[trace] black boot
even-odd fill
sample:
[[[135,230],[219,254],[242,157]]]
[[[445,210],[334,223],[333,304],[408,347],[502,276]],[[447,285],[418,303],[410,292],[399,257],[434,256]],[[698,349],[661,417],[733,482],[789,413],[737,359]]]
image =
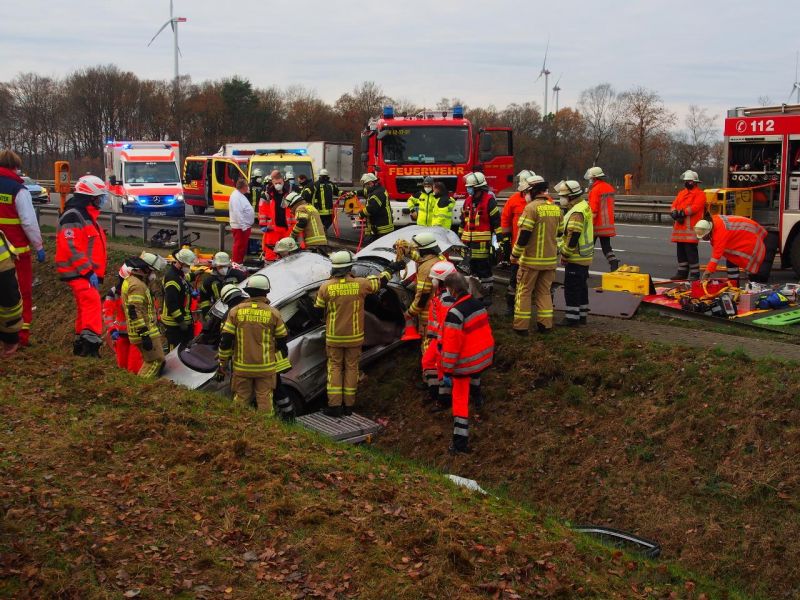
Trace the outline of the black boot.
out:
[[[478,410],[482,409],[484,402],[484,397],[483,397],[480,385],[470,385],[469,397],[470,401],[475,409]]]
[[[425,404],[433,404],[438,401],[439,395],[438,384],[433,385],[428,385],[428,394],[424,397],[423,402]]]
[[[341,418],[343,413],[341,404],[337,406],[330,406],[326,407],[322,410],[323,414],[329,417],[336,418]]]
[[[515,300],[515,296],[511,295],[507,295],[506,298],[506,313],[505,313],[507,317],[513,317],[514,313]]]
[[[468,454],[472,452],[468,444],[468,439],[466,436],[458,435],[454,435],[453,440],[451,444],[448,449],[449,453],[454,455],[459,454]]]
[[[609,263],[609,268],[610,272],[613,272],[618,270],[620,265],[620,261],[617,259],[612,259]]]
[[[276,410],[280,419],[285,422],[293,422],[295,418],[293,404],[288,396],[284,395],[283,396],[275,399]]]
[[[513,329],[514,333],[520,336],[525,337],[529,336],[529,330],[525,329],[527,330]]]
[[[537,331],[541,334],[545,334],[549,333],[551,329],[546,327],[546,326],[541,323],[537,323]]]
[[[73,344],[73,354],[76,356],[84,356],[83,340],[80,335],[76,335]]]
[[[688,269],[684,270],[679,268],[677,271],[670,279],[675,280],[685,280],[689,278],[689,273]]]
[[[353,413],[352,406],[343,405],[342,410],[342,415],[345,416],[351,416]]]

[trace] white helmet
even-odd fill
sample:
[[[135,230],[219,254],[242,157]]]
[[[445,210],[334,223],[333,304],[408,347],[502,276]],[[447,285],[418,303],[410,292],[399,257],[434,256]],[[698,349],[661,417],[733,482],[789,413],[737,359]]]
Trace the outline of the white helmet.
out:
[[[517,177],[518,182],[523,181],[528,177],[536,174],[535,173],[535,172],[531,170],[523,170],[518,173],[516,177]]]
[[[352,267],[354,264],[354,258],[351,252],[344,250],[343,250],[332,253],[330,257],[331,263],[333,269],[343,269]]]
[[[285,196],[282,201],[282,206],[286,207],[290,207],[302,199],[301,194],[295,192],[291,192]]]
[[[695,224],[694,230],[697,237],[701,239],[711,232],[713,227],[713,223],[708,220],[702,219]]]
[[[226,253],[221,251],[216,253],[213,257],[211,263],[211,267],[216,267],[231,266],[231,261],[230,256]]]
[[[159,255],[149,252],[145,251],[141,253],[140,258],[142,260],[155,271],[162,272],[166,266],[166,260]]]
[[[588,180],[598,178],[602,178],[606,176],[602,168],[597,166],[593,166],[588,169],[585,174],[584,179]]]
[[[292,169],[288,167],[285,173],[284,177],[286,180],[290,180],[295,179],[295,176]]]
[[[321,170],[320,168],[319,175],[322,176],[329,176],[329,172],[327,169],[323,168]]]
[[[246,280],[244,286],[246,290],[248,288],[256,290],[261,290],[266,292],[270,292],[270,282],[267,276],[262,274],[257,273],[252,275]]]
[[[545,182],[544,178],[541,176],[535,174],[528,177],[518,185],[518,191],[523,192],[527,191],[535,185],[540,184]]]
[[[480,188],[488,186],[484,174],[476,171],[477,172],[471,172],[464,176],[465,186],[468,187]]]
[[[184,248],[177,252],[174,256],[176,261],[186,265],[191,266],[195,264],[196,260],[196,255],[190,249]]]
[[[690,170],[686,170],[681,176],[681,180],[686,181],[700,182],[700,180],[697,172]]]
[[[448,276],[456,272],[456,268],[454,264],[448,261],[437,261],[432,267],[430,271],[430,277],[439,281],[443,281]]]
[[[563,196],[567,197],[572,198],[579,196],[583,193],[583,190],[578,182],[574,180],[569,180],[567,181],[563,181],[556,186],[556,190],[559,196]]]
[[[104,181],[98,177],[93,175],[85,175],[78,180],[75,186],[75,193],[96,197],[105,195],[108,191],[108,187]]]
[[[432,233],[428,231],[423,231],[419,233],[412,236],[412,241],[418,249],[431,249],[436,248],[438,244],[436,236]]]
[[[274,251],[277,253],[284,252],[289,253],[298,250],[298,246],[295,240],[291,237],[284,237],[277,242],[274,247]]]
[[[247,296],[244,292],[238,285],[234,284],[227,284],[222,287],[220,294],[220,299],[223,303],[228,304],[234,298],[238,296]]]
[[[373,173],[369,172],[363,174],[360,180],[361,185],[362,184],[366,184],[370,182],[374,182],[378,180],[376,175]]]

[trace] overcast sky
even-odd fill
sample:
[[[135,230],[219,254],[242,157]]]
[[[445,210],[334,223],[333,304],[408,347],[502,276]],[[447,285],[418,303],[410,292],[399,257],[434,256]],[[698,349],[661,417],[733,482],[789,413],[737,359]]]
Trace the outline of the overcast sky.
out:
[[[196,81],[240,75],[260,86],[299,84],[316,90],[329,103],[364,80],[376,80],[388,95],[431,106],[444,96],[461,98],[466,104],[503,107],[512,102],[543,101],[544,80],[536,82],[549,34],[550,89],[561,76],[561,106],[574,105],[581,90],[607,81],[620,91],[638,84],[657,91],[671,108],[682,115],[690,103],[704,106],[721,115],[729,107],[755,104],[761,95],[779,103],[787,101],[795,76],[795,53],[800,47],[800,3],[796,0],[735,1],[731,0],[561,0],[517,2],[506,0],[406,0],[399,2],[340,0],[175,0],[176,14],[189,20],[180,26],[181,72]],[[9,80],[22,71],[61,76],[81,67],[113,63],[144,78],[171,79],[173,71],[172,38],[168,29],[148,49],[147,42],[169,16],[169,0],[5,0],[8,5],[0,22],[0,80]]]

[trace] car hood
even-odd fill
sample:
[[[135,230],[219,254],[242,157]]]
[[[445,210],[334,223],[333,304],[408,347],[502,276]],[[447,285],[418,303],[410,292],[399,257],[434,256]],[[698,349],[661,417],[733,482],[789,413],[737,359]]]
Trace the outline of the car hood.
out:
[[[277,306],[294,295],[300,290],[304,289],[311,285],[329,279],[331,270],[331,264],[329,259],[321,255],[309,252],[301,252],[266,266],[257,272],[270,278],[270,289],[268,296],[270,303]]]
[[[390,261],[395,260],[395,254],[394,245],[396,241],[401,240],[411,241],[412,237],[420,232],[427,231],[433,233],[437,239],[440,250],[445,253],[449,253],[453,247],[461,248],[465,247],[456,233],[451,230],[440,227],[427,227],[419,225],[411,225],[394,231],[383,236],[365,247],[356,254],[356,258],[380,258]]]

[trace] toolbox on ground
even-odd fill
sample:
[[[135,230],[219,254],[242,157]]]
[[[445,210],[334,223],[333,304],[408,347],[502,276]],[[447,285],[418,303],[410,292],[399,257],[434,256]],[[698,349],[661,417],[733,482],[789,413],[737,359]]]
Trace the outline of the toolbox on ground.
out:
[[[602,282],[601,286],[604,291],[623,291],[635,294],[644,295],[656,293],[649,274],[644,274],[639,272],[639,267],[634,266],[622,265],[617,271],[602,274]]]

